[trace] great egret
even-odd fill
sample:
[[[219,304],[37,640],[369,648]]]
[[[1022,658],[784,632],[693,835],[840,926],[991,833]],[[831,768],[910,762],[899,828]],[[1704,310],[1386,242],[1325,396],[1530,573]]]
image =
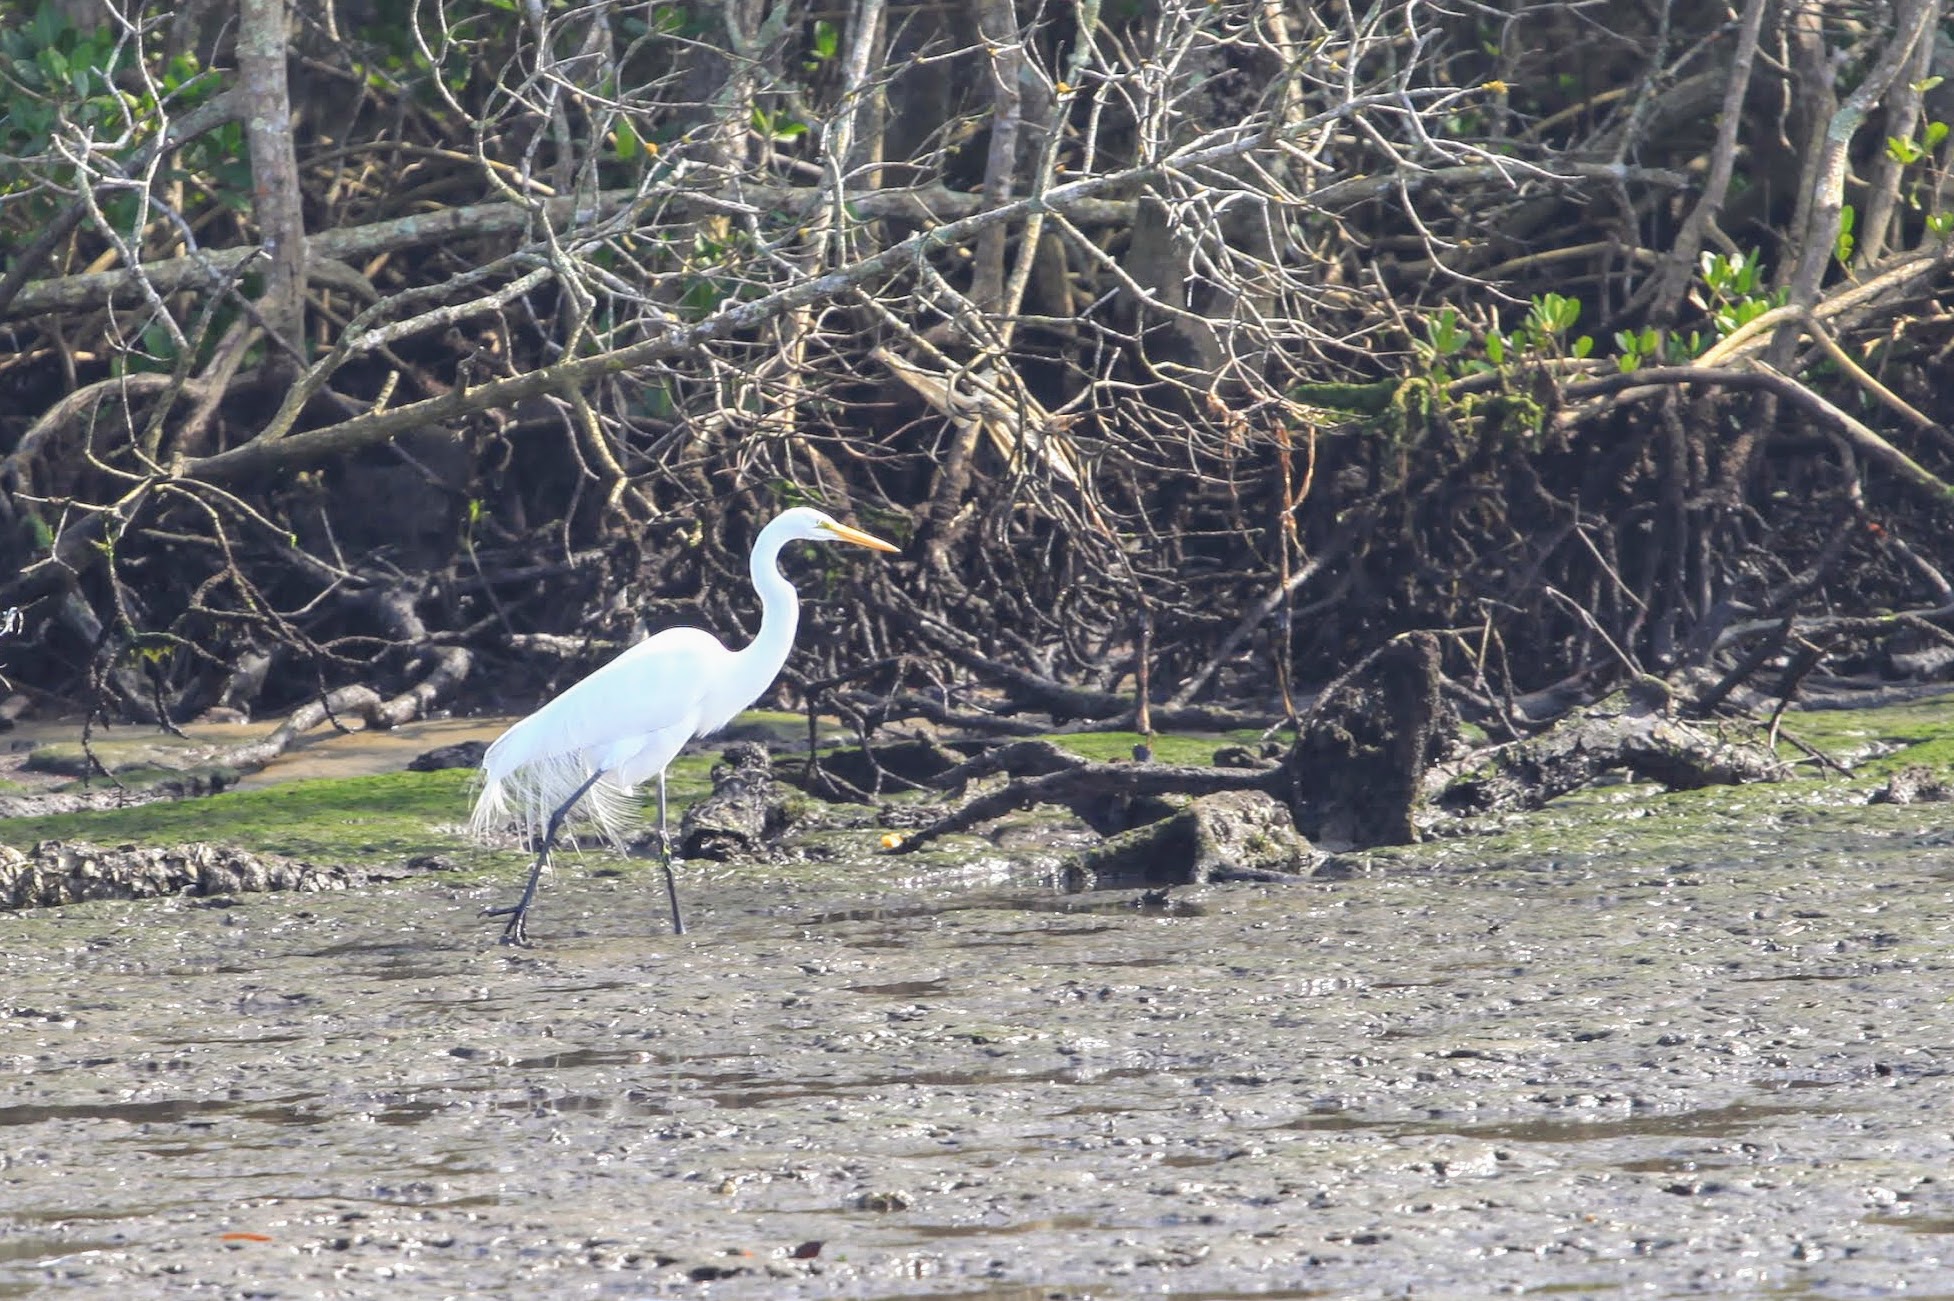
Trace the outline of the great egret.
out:
[[[669,628],[632,647],[508,729],[486,752],[482,765],[485,782],[470,818],[470,834],[485,840],[513,818],[538,851],[524,891],[516,905],[487,912],[510,917],[503,942],[527,946],[526,918],[561,827],[579,802],[600,832],[619,847],[635,813],[631,792],[655,774],[658,782],[659,841],[675,933],[683,933],[667,828],[666,769],[687,741],[720,728],[767,690],[788,658],[798,623],[798,593],[777,568],[778,553],[789,541],[845,541],[891,553],[899,548],[810,508],[798,506],[779,515],[761,531],[750,554],[750,576],[763,604],[760,628],[752,643],[736,653],[704,630],[688,627]]]

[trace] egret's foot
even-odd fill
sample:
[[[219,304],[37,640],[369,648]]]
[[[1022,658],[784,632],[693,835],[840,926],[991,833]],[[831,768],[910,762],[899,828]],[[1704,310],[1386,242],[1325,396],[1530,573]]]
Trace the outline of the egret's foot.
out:
[[[526,910],[516,908],[501,937],[502,944],[525,948],[532,947],[526,928]]]
[[[526,948],[533,947],[526,931],[526,907],[520,905],[483,909],[482,916],[490,917],[509,916],[510,920],[506,926],[501,937],[501,943]]]

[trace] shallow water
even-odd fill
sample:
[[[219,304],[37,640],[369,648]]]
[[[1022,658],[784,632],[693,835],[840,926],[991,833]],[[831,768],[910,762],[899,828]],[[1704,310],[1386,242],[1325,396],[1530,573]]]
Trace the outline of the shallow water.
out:
[[[413,758],[427,751],[471,740],[492,741],[515,719],[488,717],[415,721],[390,729],[369,729],[353,718],[345,731],[324,724],[296,738],[288,750],[238,781],[237,789],[253,789],[302,779],[355,777],[402,771]],[[193,723],[182,725],[180,738],[135,726],[93,729],[91,742],[102,761],[116,767],[126,762],[154,763],[169,768],[194,768],[220,759],[226,750],[265,738],[277,729],[280,719],[251,723]],[[29,789],[67,788],[71,777],[66,773],[36,774],[19,766],[36,747],[55,746],[78,754],[83,729],[80,719],[53,719],[24,721],[0,735],[0,770]]]
[[[1131,894],[1065,896],[1037,877],[888,860],[848,870],[686,870],[689,934],[666,934],[656,870],[598,877],[602,856],[566,864],[546,886],[528,953],[501,948],[479,911],[512,891],[426,877],[359,893],[85,905],[0,918],[0,1294],[643,1297],[1459,1296],[1511,1291],[1812,1296],[1954,1295],[1954,1004],[1948,1000],[1954,869],[1932,810],[1744,809],[1706,833],[1701,815],[1625,793],[1602,802],[1636,820],[1610,849],[1459,840],[1382,860],[1351,880],[1181,890],[1163,907]]]

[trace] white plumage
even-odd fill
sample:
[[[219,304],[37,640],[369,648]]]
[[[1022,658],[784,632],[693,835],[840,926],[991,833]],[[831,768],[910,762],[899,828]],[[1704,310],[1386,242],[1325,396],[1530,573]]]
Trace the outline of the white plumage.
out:
[[[761,627],[749,646],[734,652],[702,629],[667,629],[632,647],[505,732],[487,751],[482,766],[484,783],[470,819],[471,835],[489,840],[513,822],[538,852],[523,898],[511,908],[491,910],[494,915],[511,914],[504,942],[527,944],[525,920],[553,844],[574,809],[619,848],[637,819],[636,786],[655,777],[659,784],[660,836],[675,931],[682,931],[665,818],[664,773],[688,740],[718,730],[766,691],[786,661],[798,624],[798,594],[777,568],[778,553],[789,541],[846,541],[890,552],[897,548],[808,507],[787,510],[763,528],[750,555],[750,575],[762,602]]]
[[[603,773],[576,810],[619,849],[639,820],[634,788],[666,767],[688,740],[718,730],[744,707],[743,701],[715,710],[697,693],[681,689],[688,684],[722,680],[737,655],[704,630],[684,627],[666,630],[634,646],[510,728],[490,747],[483,760],[484,783],[470,821],[470,833],[488,840],[513,820],[530,846],[539,843],[551,815],[594,774]]]

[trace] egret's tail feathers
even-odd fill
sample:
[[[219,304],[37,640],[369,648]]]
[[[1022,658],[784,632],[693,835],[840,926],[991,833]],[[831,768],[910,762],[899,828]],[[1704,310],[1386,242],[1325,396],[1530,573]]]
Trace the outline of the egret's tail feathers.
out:
[[[592,771],[576,754],[535,761],[504,775],[487,777],[469,820],[469,836],[482,841],[495,839],[513,822],[527,846],[539,843],[552,815],[591,778]],[[566,817],[566,827],[588,826],[620,849],[640,820],[640,809],[631,787],[619,784],[609,773],[592,784]]]
[[[507,822],[509,813],[507,795],[503,782],[496,778],[485,778],[482,783],[467,824],[467,833],[470,839],[481,842],[491,839]]]

